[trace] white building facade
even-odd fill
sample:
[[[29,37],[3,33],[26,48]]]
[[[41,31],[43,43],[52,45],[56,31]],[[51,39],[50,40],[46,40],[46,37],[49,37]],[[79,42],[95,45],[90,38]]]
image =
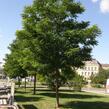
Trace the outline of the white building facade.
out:
[[[97,60],[94,59],[90,61],[85,61],[85,64],[83,68],[81,68],[77,69],[77,73],[87,79],[91,79],[89,78],[93,75],[97,75],[95,74],[99,73],[100,69],[102,68],[101,65]]]
[[[3,70],[2,62],[0,62],[0,79],[3,79],[5,76]]]

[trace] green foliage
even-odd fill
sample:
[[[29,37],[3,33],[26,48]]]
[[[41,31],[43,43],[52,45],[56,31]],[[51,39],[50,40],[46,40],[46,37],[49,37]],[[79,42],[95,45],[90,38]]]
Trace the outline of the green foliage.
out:
[[[27,74],[26,70],[23,69],[22,66],[20,66],[14,55],[15,54],[10,54],[8,55],[7,55],[5,59],[5,63],[4,68],[5,74],[11,78],[15,78],[19,76],[19,77],[23,77],[27,76]]]
[[[70,81],[68,82],[68,86],[73,87],[74,91],[81,91],[81,89],[86,83],[86,82],[83,76],[79,76],[81,75],[76,74],[74,78]]]
[[[91,77],[92,83],[97,84],[105,84],[107,79],[109,76],[109,70],[107,70],[101,69],[99,73],[98,74],[94,76],[94,75]]]
[[[50,79],[49,75],[47,78],[46,76],[46,83],[48,84],[49,88],[50,88],[55,91],[56,89],[56,78],[52,79],[51,80],[52,76]],[[66,80],[64,76],[62,77],[61,75],[58,80],[58,89],[61,85],[62,86],[65,84]]]
[[[50,79],[51,79],[56,82],[58,82],[61,80],[66,81],[74,72],[75,71],[71,71],[71,65],[73,70],[75,70],[73,68],[82,66],[84,61],[91,58],[90,54],[93,46],[98,44],[97,43],[96,37],[100,34],[100,30],[99,29],[96,25],[89,27],[89,22],[81,21],[80,23],[77,18],[79,14],[84,13],[84,9],[83,6],[79,3],[74,1],[68,0],[59,0],[61,1],[55,0],[56,1],[50,0],[34,0],[33,4],[30,6],[25,7],[24,11],[22,15],[23,21],[23,29],[16,32],[17,38],[23,42],[21,43],[26,43],[26,48],[29,49],[32,54],[33,60],[35,60],[34,63],[38,63],[37,66],[38,70]],[[61,69],[61,72],[58,70]],[[29,59],[29,63],[31,63],[30,61]],[[68,75],[67,77],[66,79],[66,75]],[[58,83],[58,87],[60,87],[59,85]],[[27,61],[22,61],[25,62]],[[29,64],[32,65],[34,64]]]
[[[17,52],[19,52],[18,61],[23,68],[33,72],[36,71],[43,74],[49,82],[49,84],[51,84],[55,87],[56,91],[57,94],[58,92],[58,88],[65,82],[73,77],[75,71],[75,67],[77,68],[82,66],[85,64],[82,62],[92,58],[90,54],[94,45],[97,45],[97,41],[96,39],[98,35],[99,37],[100,32],[99,28],[96,25],[90,26],[88,21],[78,21],[78,15],[83,13],[85,9],[84,8],[80,2],[77,2],[73,0],[34,0],[32,5],[30,6],[25,7],[22,17],[23,26],[22,30],[18,30],[16,33],[17,38],[16,39],[20,49],[20,53],[17,48]],[[59,101],[58,98],[57,96],[57,101]]]
[[[103,88],[103,85],[101,84],[93,84],[90,86],[97,88]]]
[[[46,82],[46,78],[42,75],[38,73],[37,74],[37,81],[43,83],[45,83]]]

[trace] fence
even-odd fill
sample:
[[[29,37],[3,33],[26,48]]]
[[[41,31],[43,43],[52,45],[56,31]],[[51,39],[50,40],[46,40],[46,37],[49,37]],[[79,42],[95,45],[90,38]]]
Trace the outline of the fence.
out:
[[[3,81],[4,80],[0,81],[0,109],[7,108],[18,109],[18,107],[14,105],[14,95],[15,83],[11,81],[5,81],[7,80]]]

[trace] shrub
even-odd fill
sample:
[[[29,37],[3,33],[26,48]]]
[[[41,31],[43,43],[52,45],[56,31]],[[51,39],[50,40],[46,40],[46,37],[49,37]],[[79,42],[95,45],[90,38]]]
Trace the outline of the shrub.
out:
[[[68,86],[73,87],[74,91],[81,91],[81,88],[86,84],[86,80],[85,82],[84,77],[77,74],[76,74],[74,78],[68,83]]]

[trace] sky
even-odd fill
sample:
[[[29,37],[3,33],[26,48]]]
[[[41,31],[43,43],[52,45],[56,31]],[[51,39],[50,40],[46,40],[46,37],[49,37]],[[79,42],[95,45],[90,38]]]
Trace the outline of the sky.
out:
[[[90,21],[90,25],[96,24],[101,29],[102,33],[97,39],[98,41],[98,45],[94,47],[92,53],[92,57],[96,59],[101,63],[109,63],[109,42],[108,44],[109,38],[109,0],[77,0],[80,1],[82,3],[86,10],[85,11],[82,15],[79,16],[79,20],[81,20]],[[31,4],[33,0],[0,0],[0,62],[3,62],[3,58],[5,58],[5,54],[8,53],[9,53],[8,47],[10,43],[14,40],[16,36],[15,35],[16,30],[18,30],[22,28],[22,20],[21,15],[23,11],[24,7]]]

